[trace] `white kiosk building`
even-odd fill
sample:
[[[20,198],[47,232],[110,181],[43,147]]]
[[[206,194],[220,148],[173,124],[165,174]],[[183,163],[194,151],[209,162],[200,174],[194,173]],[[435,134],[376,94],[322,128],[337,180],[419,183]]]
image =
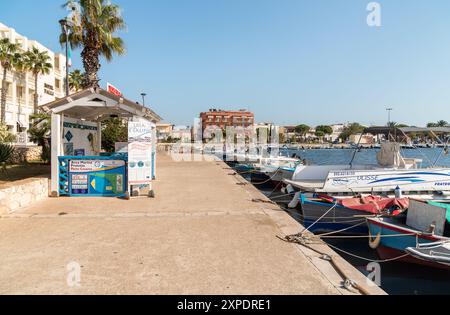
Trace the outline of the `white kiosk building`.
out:
[[[55,197],[60,196],[109,196],[130,197],[132,185],[150,185],[155,176],[156,164],[156,123],[162,119],[152,110],[141,105],[96,87],[84,90],[42,106],[43,110],[51,114],[51,195]],[[102,151],[102,122],[111,118],[119,118],[128,120],[129,129],[134,128],[129,132],[134,132],[133,139],[129,139],[128,147],[118,152],[108,154]],[[136,135],[136,131],[143,133]]]

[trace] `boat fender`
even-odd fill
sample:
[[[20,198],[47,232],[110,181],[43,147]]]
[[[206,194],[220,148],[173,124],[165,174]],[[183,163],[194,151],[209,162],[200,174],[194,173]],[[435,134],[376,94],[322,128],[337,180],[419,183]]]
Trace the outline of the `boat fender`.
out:
[[[378,233],[374,241],[372,238],[372,235],[370,229],[369,230],[369,246],[370,248],[375,250],[376,249],[379,247],[381,240],[381,232]]]
[[[294,196],[294,197],[290,203],[288,204],[288,208],[291,209],[292,209],[296,208],[299,204],[300,202],[301,192],[297,192]]]
[[[402,194],[402,192],[399,186],[397,186],[394,191],[395,195],[395,198],[400,199],[403,197]]]

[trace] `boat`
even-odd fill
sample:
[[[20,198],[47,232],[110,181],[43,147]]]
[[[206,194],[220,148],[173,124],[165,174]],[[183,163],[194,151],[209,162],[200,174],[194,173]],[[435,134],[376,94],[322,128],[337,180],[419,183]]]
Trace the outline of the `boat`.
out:
[[[445,269],[450,268],[450,241],[445,241],[441,242],[426,244],[420,244],[416,247],[410,247],[406,248],[406,252],[416,259],[429,263],[441,265]]]
[[[315,194],[311,197],[303,193],[300,197],[300,208],[303,218],[303,225],[311,232],[316,234],[319,233],[340,232],[340,234],[357,235],[368,235],[368,228],[365,219],[368,216],[381,215],[398,215],[403,211],[408,208],[409,202],[409,198],[385,198],[378,196],[369,196],[353,198],[338,199],[325,195]]]
[[[403,157],[401,153],[401,144],[397,141],[386,141],[380,144],[381,148],[377,156],[378,165],[353,165],[355,157],[359,150],[355,151],[352,159],[348,165],[298,165],[291,180],[283,181],[298,191],[327,194],[338,197],[352,196],[363,194],[381,195],[393,197],[397,191],[403,195],[415,198],[431,200],[450,200],[450,168],[432,166],[428,168],[421,168],[422,160]],[[365,129],[364,134],[384,135],[386,139],[392,139],[394,134],[406,138],[408,133],[422,133],[445,134],[450,133],[450,127],[442,128],[404,128],[373,127]]]
[[[447,208],[416,200],[410,200],[410,205],[405,215],[394,217],[383,217],[367,218],[370,239],[369,244],[371,248],[376,249],[381,259],[386,260],[397,260],[409,263],[425,265],[437,268],[441,268],[447,269],[448,265],[442,263],[430,258],[432,251],[442,245],[447,249],[450,232],[447,220]]]
[[[274,183],[279,183],[286,179],[291,179],[298,165],[302,164],[301,160],[297,158],[291,158],[283,156],[279,156],[277,157],[261,158],[258,163],[254,164],[255,170],[264,175]]]

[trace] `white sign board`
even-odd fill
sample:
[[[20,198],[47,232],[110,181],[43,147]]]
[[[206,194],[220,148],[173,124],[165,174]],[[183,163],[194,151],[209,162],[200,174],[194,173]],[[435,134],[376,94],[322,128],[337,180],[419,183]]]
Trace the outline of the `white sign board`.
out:
[[[136,185],[147,184],[151,183],[152,179],[152,147],[151,143],[143,142],[132,142],[128,144],[128,179],[129,185]]]
[[[139,121],[137,122],[133,121],[129,121],[128,126],[128,141],[129,143],[138,141],[139,142],[146,142],[151,143],[152,141],[152,125],[150,122],[144,121]]]

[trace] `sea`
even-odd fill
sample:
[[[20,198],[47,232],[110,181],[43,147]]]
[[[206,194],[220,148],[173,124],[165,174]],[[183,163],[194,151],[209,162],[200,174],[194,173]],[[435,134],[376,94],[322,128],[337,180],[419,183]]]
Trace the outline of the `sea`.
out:
[[[398,262],[381,263],[380,276],[381,288],[391,295],[431,295],[450,294],[450,271],[439,270],[428,267]],[[369,164],[377,164],[376,157],[379,149],[368,149],[359,150],[345,149],[318,149],[298,150],[282,149],[281,154],[288,156],[292,156],[295,154],[303,159],[306,159],[307,163],[313,165],[324,165],[349,164],[354,155],[354,165]],[[445,152],[442,148],[419,148],[415,149],[403,149],[402,152],[403,157],[421,159],[423,167],[437,166],[450,167],[450,155]],[[369,247],[367,239],[342,239],[336,240],[326,239],[328,243],[342,250],[350,253],[354,255],[374,260],[379,259],[376,252]],[[367,261],[339,252],[341,256],[363,273],[369,275]],[[266,187],[258,187],[264,193],[268,195],[273,193],[273,187]]]

